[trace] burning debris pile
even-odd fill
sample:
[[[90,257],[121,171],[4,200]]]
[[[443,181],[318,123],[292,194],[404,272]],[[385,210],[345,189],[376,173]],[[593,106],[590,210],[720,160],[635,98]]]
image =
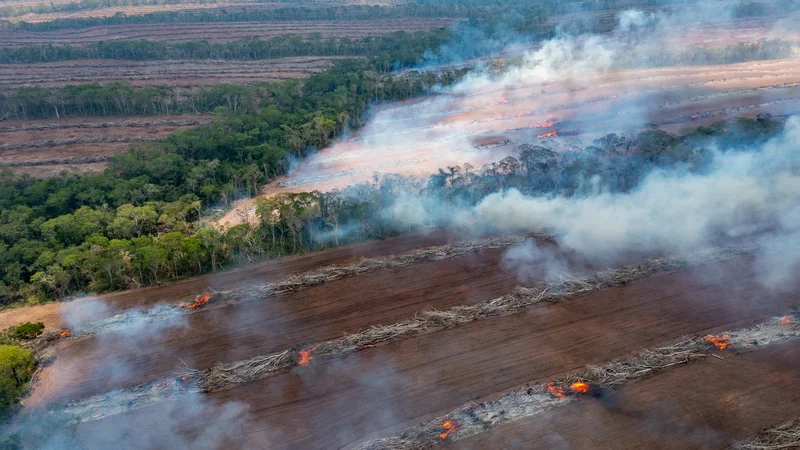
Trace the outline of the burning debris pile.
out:
[[[189,303],[185,302],[181,302],[178,307],[184,308],[191,309],[195,310],[200,309],[207,305],[212,298],[212,295],[208,293],[204,293],[202,296],[198,295],[193,302]]]
[[[730,345],[730,335],[727,334],[722,336],[710,336],[705,338],[705,342],[712,344],[719,350],[723,350]]]
[[[800,448],[800,420],[796,420],[765,430],[751,440],[734,444],[733,448],[737,450],[769,450],[792,449]]]
[[[684,257],[669,257],[648,260],[643,263],[600,272],[580,278],[566,277],[556,283],[552,283],[539,288],[518,288],[511,293],[495,299],[471,306],[457,306],[445,311],[424,311],[412,319],[394,324],[374,326],[360,333],[350,334],[338,339],[318,343],[311,348],[319,358],[334,358],[382,343],[395,341],[420,334],[452,328],[477,320],[500,315],[513,313],[525,308],[554,302],[591,292],[623,285],[659,272],[683,269],[754,252],[762,246],[730,246],[698,252]],[[204,390],[218,390],[268,377],[291,369],[304,360],[303,356],[290,349],[277,354],[262,356],[231,364],[220,364],[204,371],[195,371],[190,374]]]
[[[605,390],[615,388],[633,380],[640,379],[673,366],[684,364],[709,355],[714,350],[715,344],[703,338],[691,338],[666,347],[639,351],[632,357],[612,362],[603,366],[590,366],[580,372],[557,381],[529,384],[494,401],[476,404],[472,402],[453,412],[404,431],[398,436],[368,442],[359,447],[360,450],[377,450],[422,449],[435,447],[442,439],[459,439],[483,432],[497,425],[532,416],[551,408],[573,402],[585,395],[602,396]],[[780,323],[782,318],[772,318],[753,327],[729,332],[731,346],[746,347],[751,344],[744,337],[756,332],[776,336],[768,343],[776,343],[800,337],[800,318],[793,317],[790,331]],[[800,424],[794,422],[768,431],[754,442],[766,442],[770,445],[785,442],[798,443],[800,438]],[[763,446],[756,444],[744,444],[737,448],[750,449],[774,449],[791,447]],[[444,424],[455,424],[443,432]]]

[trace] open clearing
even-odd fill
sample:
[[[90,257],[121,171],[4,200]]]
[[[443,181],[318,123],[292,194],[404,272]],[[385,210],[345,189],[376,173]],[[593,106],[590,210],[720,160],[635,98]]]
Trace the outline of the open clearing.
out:
[[[216,43],[255,37],[267,39],[279,36],[292,35],[308,36],[317,33],[324,37],[341,37],[358,38],[381,35],[397,31],[415,32],[448,26],[458,19],[448,18],[406,18],[348,21],[287,21],[265,22],[219,22],[155,24],[140,24],[118,25],[46,32],[0,31],[0,46],[9,47],[53,43],[58,44],[81,45],[100,41],[121,40],[136,40],[143,39],[166,42],[180,42],[194,40],[205,40]]]

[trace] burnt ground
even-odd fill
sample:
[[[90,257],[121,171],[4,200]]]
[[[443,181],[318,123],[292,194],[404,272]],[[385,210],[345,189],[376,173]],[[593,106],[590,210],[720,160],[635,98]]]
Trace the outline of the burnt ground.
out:
[[[312,361],[310,368],[298,367],[288,373],[229,390],[213,393],[206,397],[207,405],[246,405],[249,424],[231,436],[230,446],[264,448],[340,448],[367,439],[395,434],[405,427],[456,408],[470,400],[490,398],[531,381],[545,381],[580,368],[630,354],[637,349],[661,345],[688,334],[699,334],[745,326],[779,313],[798,302],[800,289],[779,293],[765,291],[754,274],[748,257],[682,272],[654,276],[640,282],[508,316],[478,321],[461,327],[379,346],[335,361]],[[113,438],[135,442],[140,427],[164,410],[180,411],[187,406],[179,402],[158,405],[80,425],[77,435],[90,446],[103,446],[100,430],[115,430]],[[173,427],[186,436],[197,436],[207,424],[183,421],[178,413]],[[697,390],[704,390],[703,378],[692,378]],[[690,387],[685,381],[677,385],[684,391]],[[763,382],[744,373],[751,383]]]
[[[800,343],[796,340],[772,347],[741,352],[722,352],[723,359],[709,358],[638,381],[615,391],[602,400],[587,398],[579,402],[545,412],[533,417],[497,427],[487,432],[445,445],[447,449],[494,449],[517,448],[563,449],[637,449],[648,448],[671,449],[721,449],[757,433],[762,429],[800,415],[800,391],[792,387],[800,375]]]

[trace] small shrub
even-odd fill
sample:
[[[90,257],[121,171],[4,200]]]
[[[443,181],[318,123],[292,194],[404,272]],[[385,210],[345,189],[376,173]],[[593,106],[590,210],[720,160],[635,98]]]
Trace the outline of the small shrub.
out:
[[[34,357],[30,351],[21,347],[10,345],[0,345],[0,418],[8,413],[17,402],[20,396],[26,389],[29,381],[35,370],[36,364]]]
[[[45,327],[44,323],[40,322],[35,323],[27,322],[20,325],[9,327],[6,331],[7,336],[12,339],[23,340],[33,339],[42,333]]]

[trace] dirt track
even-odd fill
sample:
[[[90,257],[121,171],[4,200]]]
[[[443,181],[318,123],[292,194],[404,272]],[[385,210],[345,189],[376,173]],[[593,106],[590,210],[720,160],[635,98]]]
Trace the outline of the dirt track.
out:
[[[668,371],[621,388],[600,401],[588,398],[584,401],[551,410],[530,418],[497,427],[485,433],[444,445],[448,449],[498,449],[523,447],[550,449],[639,449],[648,448],[671,449],[720,449],[755,434],[763,428],[777,424],[800,414],[800,391],[791,387],[800,376],[800,342],[795,340],[775,347],[745,351],[740,353],[722,352],[723,360],[710,358]]]
[[[778,313],[798,301],[798,290],[784,294],[770,294],[760,287],[750,270],[750,259],[743,259],[685,272],[656,276],[623,288],[593,294],[571,301],[534,309],[523,313],[475,322],[462,327],[377,347],[340,360],[313,362],[310,368],[299,367],[292,372],[238,388],[208,395],[215,405],[236,400],[247,404],[254,423],[234,444],[276,448],[332,448],[350,445],[364,439],[389,435],[433,415],[446,413],[471,399],[482,398],[516,387],[528,381],[544,381],[592,363],[598,363],[622,356],[636,349],[663,344],[682,335],[742,326]],[[126,429],[165,405],[155,405],[131,413],[81,425],[79,433],[93,433],[102,428]]]

